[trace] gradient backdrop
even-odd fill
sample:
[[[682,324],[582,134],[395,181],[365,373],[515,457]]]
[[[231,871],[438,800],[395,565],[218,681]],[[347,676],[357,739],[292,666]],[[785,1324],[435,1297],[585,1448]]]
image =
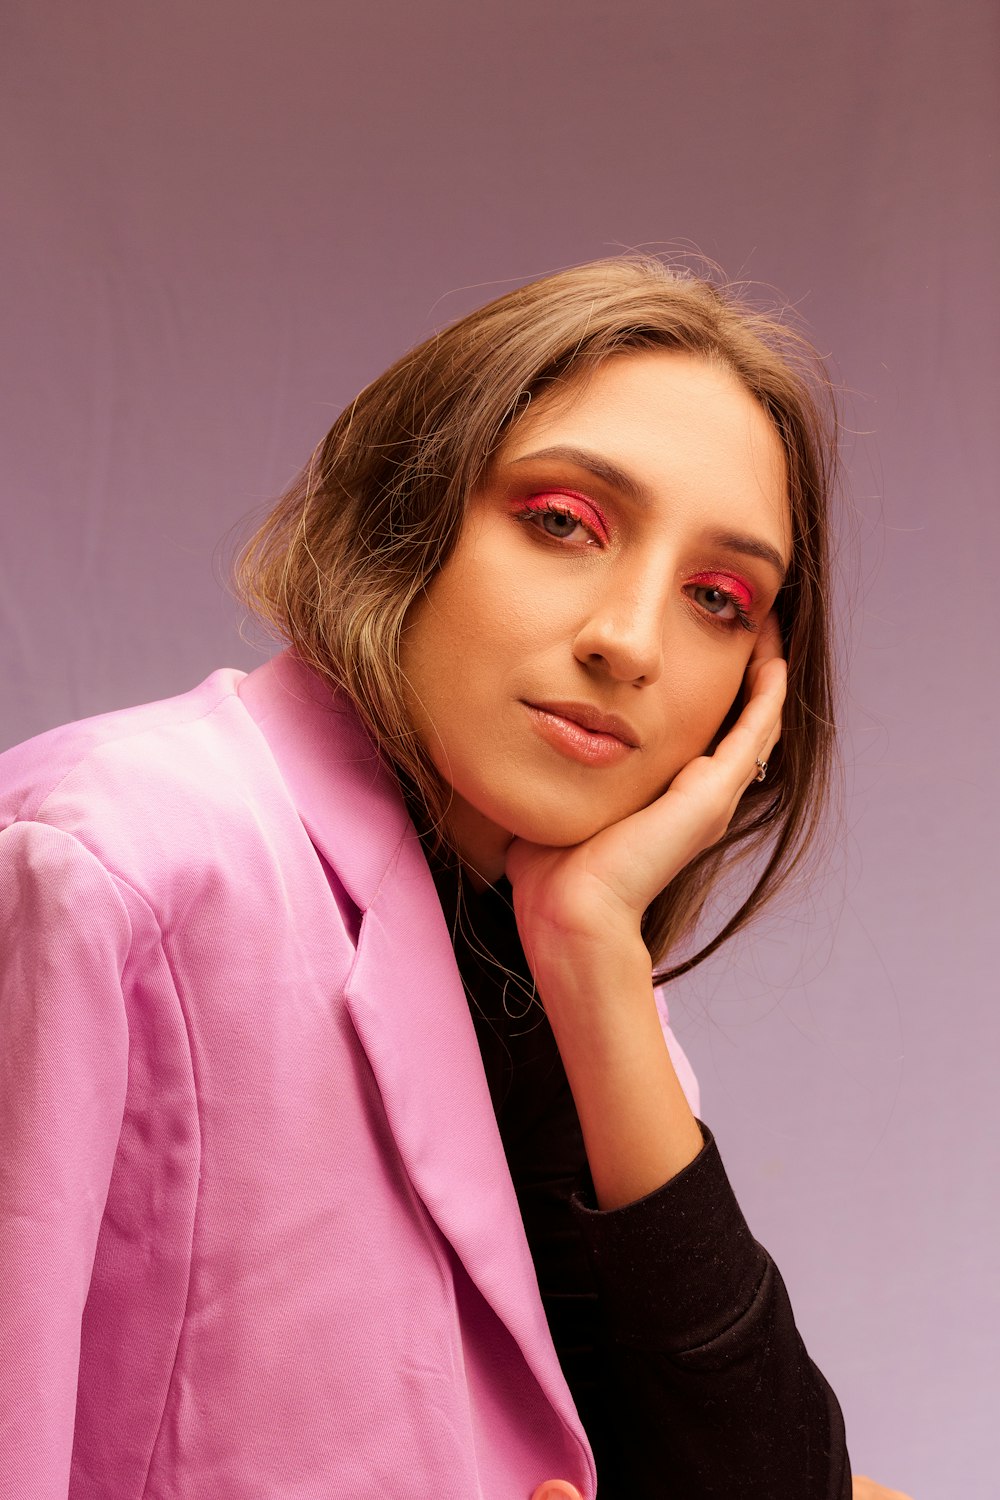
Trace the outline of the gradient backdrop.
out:
[[[621,248],[692,244],[736,275],[776,288],[804,317],[844,383],[849,491],[841,524],[846,704],[844,819],[808,900],[782,910],[677,990],[673,1016],[703,1080],[705,1106],[754,1229],[783,1267],[807,1342],[844,1403],[854,1467],[928,1500],[992,1500],[1000,1491],[995,1441],[998,1401],[997,819],[998,459],[997,141],[1000,10],[993,0],[750,0],[522,0],[404,4],[399,0],[101,0],[83,5],[7,0],[2,17],[2,149],[9,162],[4,304],[0,743],[15,742],[58,721],[185,689],[217,666],[256,663],[219,580],[230,530],[280,489],[345,402],[401,349],[516,281]]]

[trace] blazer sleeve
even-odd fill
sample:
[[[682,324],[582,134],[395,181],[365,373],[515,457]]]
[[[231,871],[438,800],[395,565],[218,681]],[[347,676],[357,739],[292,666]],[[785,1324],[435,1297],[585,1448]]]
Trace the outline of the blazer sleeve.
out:
[[[94,856],[69,834],[45,824],[24,822],[0,831],[0,1469],[15,1493],[41,1500],[66,1500],[71,1462],[83,1312],[124,1112],[127,1077],[128,1039],[121,980],[131,937],[127,910],[113,879]]]

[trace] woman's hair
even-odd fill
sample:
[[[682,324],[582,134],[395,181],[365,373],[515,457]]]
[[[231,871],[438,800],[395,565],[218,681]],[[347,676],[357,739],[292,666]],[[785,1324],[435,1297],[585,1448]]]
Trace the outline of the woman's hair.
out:
[[[828,629],[828,501],[835,465],[835,422],[829,382],[811,346],[777,319],[742,304],[732,290],[652,258],[620,257],[571,268],[505,294],[417,346],[365,389],[341,414],[303,472],[242,551],[235,568],[238,594],[312,667],[351,701],[412,802],[426,809],[426,832],[443,828],[450,790],[441,780],[407,716],[399,645],[409,609],[447,559],[459,533],[468,497],[482,485],[513,424],[534,398],[563,389],[610,357],[634,351],[675,350],[703,357],[729,369],[768,413],[786,454],[793,537],[792,565],[775,603],[790,668],[782,734],[764,783],[751,783],[724,838],[683,870],[648,908],[642,930],[655,964],[694,926],[720,869],[738,855],[754,859],[755,885],[715,938],[664,978],[691,968],[746,922],[789,877],[817,833],[832,754],[831,656]]]

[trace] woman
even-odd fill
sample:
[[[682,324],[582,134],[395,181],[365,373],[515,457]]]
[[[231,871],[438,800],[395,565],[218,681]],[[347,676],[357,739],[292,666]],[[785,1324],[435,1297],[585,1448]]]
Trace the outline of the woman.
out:
[[[826,506],[832,448],[794,340],[703,282],[648,262],[614,260],[563,273],[499,299],[407,355],[348,408],[240,562],[243,592],[284,633],[291,649],[249,676],[221,671],[183,697],[57,730],[2,757],[2,1219],[4,1360],[0,1452],[18,1495],[140,1497],[592,1497],[599,1474],[601,1500],[627,1495],[839,1497],[852,1493],[838,1404],[801,1345],[778,1272],[742,1221],[709,1132],[695,1121],[696,1084],[655,1004],[653,968],[678,959],[713,884],[736,856],[757,855],[763,873],[712,949],[795,869],[815,826],[831,748],[826,620]]]

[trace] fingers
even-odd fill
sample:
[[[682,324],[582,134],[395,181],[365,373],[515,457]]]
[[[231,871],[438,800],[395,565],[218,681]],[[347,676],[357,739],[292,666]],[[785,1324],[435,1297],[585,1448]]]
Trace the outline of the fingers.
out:
[[[745,677],[745,688],[747,696],[752,692],[762,666],[771,660],[784,658],[783,646],[776,614],[772,610],[758,632],[747,667]]]
[[[731,782],[736,800],[751,783],[760,778],[760,767],[767,763],[781,735],[781,717],[787,683],[787,673],[784,661],[780,656],[770,655],[755,662],[752,681],[748,670],[748,698],[736,722],[716,748],[711,758],[717,769],[727,774]]]
[[[780,655],[770,654],[758,660],[749,696],[735,724],[717,745],[713,753],[691,762],[678,773],[667,792],[663,812],[679,833],[683,827],[691,843],[688,857],[722,838],[747,787],[759,777],[780,737],[782,708],[786,689],[786,666]]]
[[[745,701],[736,721],[712,752],[694,758],[676,774],[666,791],[646,807],[588,841],[590,862],[612,842],[618,852],[625,848],[620,867],[628,874],[615,877],[627,902],[641,912],[674,875],[702,851],[722,839],[747,788],[759,777],[780,737],[782,708],[785,698],[787,674],[776,620],[767,620],[745,676]]]
[[[786,671],[783,660],[773,657],[760,663],[757,679],[739,718],[711,755],[695,758],[676,775],[665,795],[642,815],[654,837],[650,849],[661,847],[665,853],[684,850],[671,874],[701,851],[722,839],[748,786],[759,776],[780,737],[781,711],[785,693]],[[658,841],[656,824],[662,824],[663,842]]]
[[[743,688],[743,711],[733,728],[741,730],[730,750],[736,749],[746,773],[741,788],[741,792],[755,781],[765,779],[761,773],[781,735],[781,709],[784,699],[787,676],[769,665],[773,662],[783,663],[783,648],[776,613],[772,611],[761,627],[745,672]],[[749,719],[745,718],[746,710],[759,696],[764,698],[766,706],[755,708]],[[767,723],[772,702],[775,706],[772,723]]]
[[[863,1475],[852,1475],[852,1500],[912,1500],[909,1496],[894,1489],[889,1489],[880,1485]]]
[[[751,656],[751,663],[784,656],[782,640],[776,612],[772,610],[760,628]]]

